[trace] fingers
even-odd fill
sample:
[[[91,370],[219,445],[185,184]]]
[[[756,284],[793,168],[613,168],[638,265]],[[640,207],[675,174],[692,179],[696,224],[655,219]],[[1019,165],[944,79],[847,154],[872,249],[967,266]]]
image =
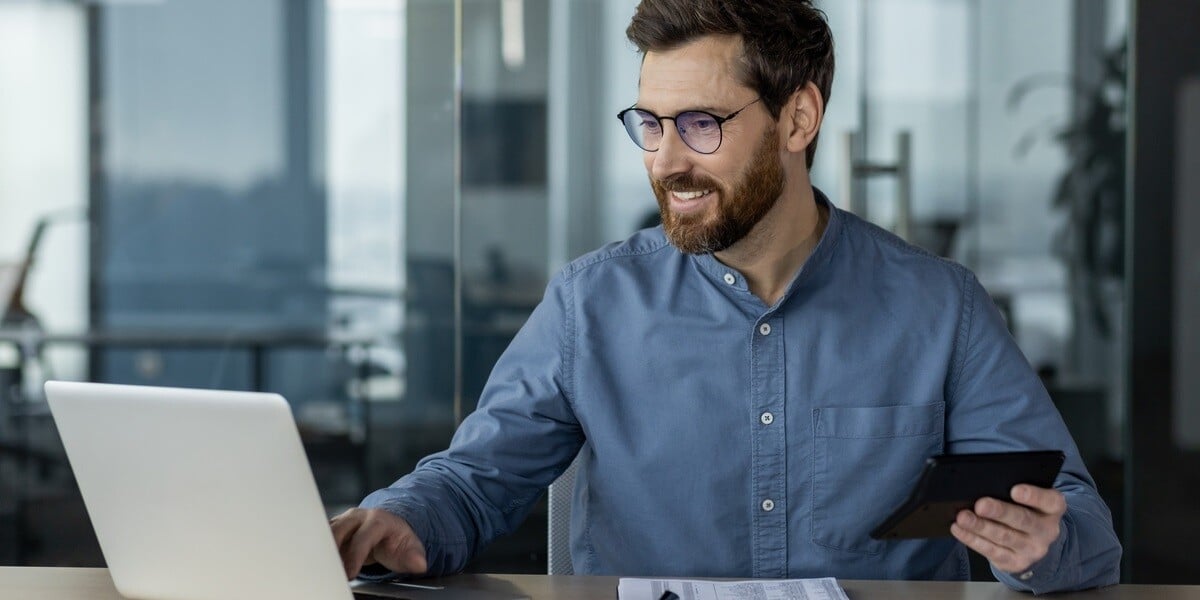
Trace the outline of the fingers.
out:
[[[1057,490],[1038,487],[1026,484],[1020,484],[1013,487],[1010,493],[1014,501],[1048,515],[1064,515],[1067,507],[1065,496]]]
[[[983,519],[1002,524],[1008,528],[1021,532],[1029,532],[1034,530],[1039,526],[1036,522],[1039,514],[1023,506],[990,498],[982,498],[975,503],[974,514]]]
[[[1028,534],[998,522],[978,516],[970,511],[961,511],[951,529],[953,535],[966,545],[980,553],[1000,569],[1007,571],[1019,571],[1025,569],[1045,555],[1047,546],[1040,545],[1036,539]]]
[[[1062,517],[1066,510],[1065,497],[1056,490],[1018,484],[1011,492],[1017,504],[989,498],[979,499],[971,510],[960,511],[951,529],[952,534],[963,543],[989,559],[998,569],[1014,573],[1024,571],[1044,557],[1059,535]]]
[[[356,577],[364,565],[378,562],[389,569],[398,573],[421,574],[427,570],[424,546],[406,521],[396,515],[380,509],[352,509],[331,519],[331,527],[348,579]]]
[[[424,546],[413,532],[409,537],[396,539],[392,546],[385,552],[381,554],[377,546],[374,555],[377,561],[386,566],[394,572],[412,574],[422,574],[428,571]]]
[[[330,520],[330,524],[334,537],[336,545],[340,548],[344,542],[358,527],[361,521],[355,514],[357,509],[351,509],[335,516]]]
[[[368,514],[364,509],[352,509],[335,517],[331,521],[331,527],[343,564],[347,579],[352,579],[358,575],[366,561],[375,542],[373,536],[378,534],[378,528],[364,527]]]
[[[957,521],[951,525],[951,534],[966,546],[974,550],[986,558],[999,569],[1010,572],[1019,572],[1025,570],[1031,562],[1026,564],[1013,549],[1000,545],[962,526]]]

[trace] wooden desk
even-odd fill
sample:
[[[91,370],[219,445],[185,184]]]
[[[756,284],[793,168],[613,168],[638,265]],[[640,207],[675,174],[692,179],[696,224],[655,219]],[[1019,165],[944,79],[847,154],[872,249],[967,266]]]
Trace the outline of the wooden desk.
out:
[[[121,600],[105,569],[10,567],[0,567],[0,598],[51,600]],[[517,575],[461,575],[442,579],[444,583],[471,588],[512,590],[526,594],[534,600],[614,600],[617,577]],[[841,584],[851,600],[898,599],[947,600],[1031,600],[1033,596],[1012,591],[997,583],[967,582],[906,582],[842,580]],[[1098,590],[1053,596],[1058,598],[1090,600],[1200,600],[1200,586],[1121,585]]]

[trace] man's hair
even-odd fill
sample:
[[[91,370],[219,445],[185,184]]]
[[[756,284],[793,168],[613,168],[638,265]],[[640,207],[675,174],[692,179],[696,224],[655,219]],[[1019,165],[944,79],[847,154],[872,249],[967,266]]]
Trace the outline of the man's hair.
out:
[[[792,95],[811,81],[820,92],[824,104],[828,104],[834,71],[834,56],[832,35],[824,13],[812,5],[812,0],[641,0],[626,33],[641,53],[670,50],[707,35],[738,35],[743,41],[743,55],[737,74],[743,83],[757,91],[772,118],[778,119],[783,106]],[[806,151],[807,166],[811,169],[817,141],[815,136]]]

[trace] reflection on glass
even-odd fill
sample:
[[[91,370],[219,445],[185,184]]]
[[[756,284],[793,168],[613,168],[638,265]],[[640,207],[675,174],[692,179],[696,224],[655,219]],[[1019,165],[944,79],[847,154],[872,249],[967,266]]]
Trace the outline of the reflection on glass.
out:
[[[862,199],[867,218],[895,229],[903,207],[910,216],[909,240],[973,268],[1005,315],[1021,348],[1040,373],[1116,514],[1120,514],[1120,460],[1122,449],[1121,268],[1124,197],[1124,71],[1125,7],[1120,2],[957,0],[863,0],[847,3],[825,2],[839,45],[839,70],[814,173],[815,184],[826,189],[856,186],[852,193]],[[886,166],[896,160],[896,137],[911,136],[910,206],[904,206],[894,175],[847,182],[839,158]],[[861,148],[842,148],[844,137],[829,135],[831,126],[857,131],[864,141]],[[1068,139],[1054,137],[1064,129],[1073,132]]]

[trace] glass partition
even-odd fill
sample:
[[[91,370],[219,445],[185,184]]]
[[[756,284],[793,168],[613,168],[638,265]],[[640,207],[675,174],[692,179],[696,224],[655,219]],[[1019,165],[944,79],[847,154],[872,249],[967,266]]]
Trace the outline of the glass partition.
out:
[[[825,3],[839,48],[839,71],[814,170],[814,182],[851,209],[934,253],[955,259],[973,269],[1007,318],[1011,332],[1048,387],[1119,520],[1122,506],[1121,462],[1124,424],[1123,325],[1126,68],[1127,8],[1125,2],[1001,1],[862,0]]]
[[[47,348],[42,362],[21,351],[21,341],[34,339],[44,331],[85,328],[87,320],[87,88],[86,13],[80,5],[60,2],[0,2],[0,565],[18,564],[28,558],[37,527],[77,503],[77,499],[62,500],[60,495],[38,495],[39,490],[68,488],[72,483],[60,472],[45,472],[46,460],[58,461],[57,439],[43,425],[36,430],[26,426],[35,403],[25,401],[43,377],[82,372],[87,356],[77,348]],[[52,552],[72,552],[78,533],[70,541],[42,540],[42,546]],[[90,528],[65,515],[53,525],[90,536]]]

